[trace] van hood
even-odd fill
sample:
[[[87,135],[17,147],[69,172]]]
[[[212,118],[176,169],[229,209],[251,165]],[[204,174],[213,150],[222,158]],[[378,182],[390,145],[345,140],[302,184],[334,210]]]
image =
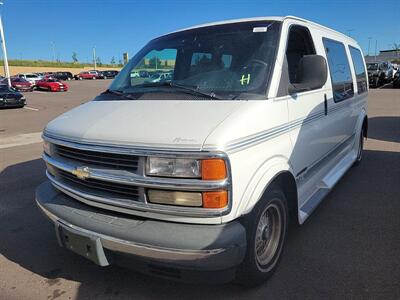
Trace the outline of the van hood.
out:
[[[202,149],[203,144],[208,135],[224,120],[241,105],[242,101],[203,100],[199,101],[167,100],[128,100],[126,101],[92,101],[77,107],[67,112],[50,122],[45,129],[45,135],[66,140],[84,143],[90,143],[147,148],[158,148],[188,150],[198,151]]]

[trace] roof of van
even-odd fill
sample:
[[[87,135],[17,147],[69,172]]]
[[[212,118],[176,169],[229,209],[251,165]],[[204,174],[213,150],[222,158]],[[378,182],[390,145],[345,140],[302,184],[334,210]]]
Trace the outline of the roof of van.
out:
[[[354,43],[358,43],[356,41],[347,35],[343,33],[337,31],[330,28],[308,20],[299,17],[293,16],[266,16],[262,17],[256,17],[248,18],[234,19],[214,22],[202,24],[182,29],[172,32],[173,33],[192,29],[210,26],[227,24],[234,23],[248,22],[257,21],[278,21],[283,22],[284,20],[291,19],[299,21],[308,24],[312,24],[312,25],[331,32],[342,36],[353,41]]]

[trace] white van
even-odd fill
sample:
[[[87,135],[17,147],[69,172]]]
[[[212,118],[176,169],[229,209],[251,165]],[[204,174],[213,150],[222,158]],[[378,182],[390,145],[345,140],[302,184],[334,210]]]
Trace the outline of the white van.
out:
[[[224,280],[238,279],[240,283],[250,285],[258,284],[270,276],[277,266],[285,240],[290,220],[302,224],[350,167],[362,160],[363,140],[368,130],[367,107],[368,83],[362,51],[356,41],[338,32],[306,20],[291,16],[244,19],[207,24],[171,33],[152,40],[126,65],[106,91],[93,100],[66,113],[49,123],[43,132],[44,150],[48,181],[37,187],[36,198],[38,206],[56,225],[56,233],[59,244],[103,266],[113,263],[127,265],[131,263],[140,271],[174,279],[189,280],[207,277],[209,273],[221,275]],[[146,78],[130,76],[139,69],[147,71],[169,69],[171,80],[159,82],[145,82]]]

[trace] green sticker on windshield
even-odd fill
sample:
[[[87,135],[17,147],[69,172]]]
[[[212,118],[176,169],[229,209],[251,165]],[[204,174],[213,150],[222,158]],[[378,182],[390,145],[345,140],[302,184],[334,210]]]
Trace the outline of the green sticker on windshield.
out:
[[[240,80],[241,85],[249,85],[251,76],[250,77],[250,73],[248,73],[246,77],[245,74],[243,74]]]

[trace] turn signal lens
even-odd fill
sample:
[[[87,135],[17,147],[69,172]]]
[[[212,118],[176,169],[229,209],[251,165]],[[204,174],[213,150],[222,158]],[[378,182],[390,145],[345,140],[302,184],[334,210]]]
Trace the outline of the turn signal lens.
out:
[[[223,159],[207,159],[201,161],[201,169],[202,179],[205,180],[216,180],[225,179],[227,176],[227,174],[225,162]]]
[[[189,192],[170,191],[160,190],[148,190],[148,198],[149,202],[153,203],[162,204],[182,206],[197,207],[195,206],[202,207],[202,197],[201,193]]]
[[[213,209],[226,207],[228,203],[228,195],[227,191],[215,191],[211,192],[204,192],[203,195],[203,208],[213,208]]]

